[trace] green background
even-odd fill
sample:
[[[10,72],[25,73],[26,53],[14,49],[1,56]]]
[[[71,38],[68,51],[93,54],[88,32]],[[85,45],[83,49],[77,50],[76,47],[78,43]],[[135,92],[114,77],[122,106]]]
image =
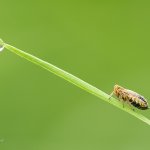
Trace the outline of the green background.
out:
[[[150,3],[145,1],[140,2],[135,0],[119,1],[115,0],[99,1],[94,0],[88,1],[81,0],[76,1],[58,0],[54,1],[48,0],[28,0],[24,1],[16,0],[1,0],[0,17],[0,36],[4,41],[51,63],[75,75],[108,93],[112,92],[114,84],[118,84],[138,92],[145,96],[146,98],[150,98],[150,46],[149,42],[150,32]],[[91,95],[58,77],[6,50],[0,53],[0,139],[0,149],[3,150],[121,150],[145,150],[150,148],[150,127],[144,123],[124,112],[110,105]],[[137,110],[150,118],[150,111]]]

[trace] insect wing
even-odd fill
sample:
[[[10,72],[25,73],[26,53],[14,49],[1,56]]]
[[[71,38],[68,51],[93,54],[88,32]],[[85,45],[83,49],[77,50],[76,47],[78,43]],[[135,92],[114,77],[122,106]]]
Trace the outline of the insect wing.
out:
[[[144,97],[139,94],[135,92],[130,90],[126,90],[129,95],[136,97],[143,101],[147,102],[147,101]]]
[[[139,97],[140,95],[139,94],[135,92],[130,90],[126,90],[126,92],[130,95],[135,97]]]

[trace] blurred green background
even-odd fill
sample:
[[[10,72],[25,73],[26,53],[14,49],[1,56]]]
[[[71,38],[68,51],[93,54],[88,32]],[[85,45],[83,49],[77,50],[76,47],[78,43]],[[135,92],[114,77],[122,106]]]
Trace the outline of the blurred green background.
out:
[[[75,75],[108,93],[112,91],[114,84],[118,84],[138,92],[150,99],[150,46],[149,42],[150,32],[150,3],[145,1],[140,2],[134,0],[120,1],[116,0],[112,1],[98,1],[94,0],[88,1],[81,0],[77,1],[58,0],[54,1],[48,0],[28,0],[24,1],[16,0],[1,0],[0,19],[0,37],[6,42],[49,62]],[[101,150],[134,150],[149,149],[150,145],[150,127],[137,119],[89,94],[74,86],[60,78],[6,50],[0,54],[0,132],[0,150]],[[139,111],[150,118],[150,111]]]

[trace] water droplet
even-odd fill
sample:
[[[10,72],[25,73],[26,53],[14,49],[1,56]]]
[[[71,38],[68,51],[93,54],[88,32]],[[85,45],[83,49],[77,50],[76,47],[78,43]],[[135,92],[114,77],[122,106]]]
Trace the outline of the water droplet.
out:
[[[0,50],[1,52],[4,48],[4,43],[3,45],[4,41],[3,43],[2,39],[0,39]]]
[[[0,45],[0,51],[3,51],[4,47],[5,46]]]

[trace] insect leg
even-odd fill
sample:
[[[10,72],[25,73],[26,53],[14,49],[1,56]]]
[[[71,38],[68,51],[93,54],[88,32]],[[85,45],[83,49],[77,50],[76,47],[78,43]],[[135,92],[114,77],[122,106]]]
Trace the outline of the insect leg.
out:
[[[113,94],[114,92],[112,92],[109,96],[108,100],[109,99],[113,96]]]
[[[135,110],[132,106],[130,102],[127,102],[127,103],[134,112]]]
[[[126,102],[122,101],[123,105],[123,109],[124,107],[124,103]]]
[[[123,109],[124,107],[125,101],[121,99],[122,105],[123,103]]]

